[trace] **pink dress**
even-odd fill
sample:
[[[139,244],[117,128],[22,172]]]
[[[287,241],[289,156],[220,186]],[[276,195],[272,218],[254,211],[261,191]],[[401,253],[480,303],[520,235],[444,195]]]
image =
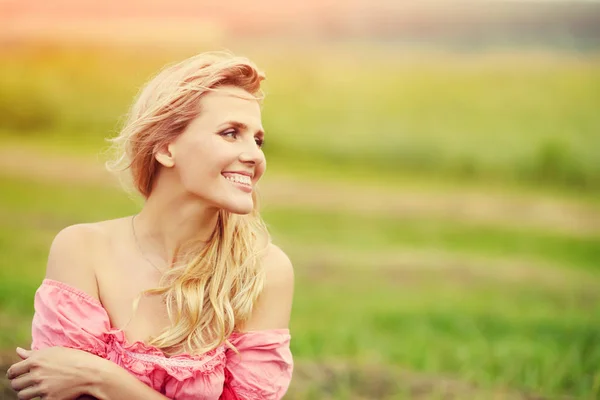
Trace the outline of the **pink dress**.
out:
[[[140,342],[128,343],[122,330],[112,328],[108,314],[99,301],[84,292],[62,282],[44,279],[35,296],[35,313],[32,325],[32,349],[59,346],[83,350],[114,362],[128,371],[141,381],[171,399],[184,400],[236,400],[240,399],[265,400],[278,400],[284,396],[291,380],[293,361],[289,346],[290,334],[288,329],[276,329],[232,334],[228,340],[240,351],[240,356],[224,344],[200,356],[182,355],[167,357],[157,348]]]

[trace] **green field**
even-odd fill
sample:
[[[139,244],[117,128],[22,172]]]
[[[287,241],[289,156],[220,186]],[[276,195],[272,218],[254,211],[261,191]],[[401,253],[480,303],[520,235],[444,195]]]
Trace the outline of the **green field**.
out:
[[[593,55],[522,53],[463,54],[411,53],[381,49],[305,49],[299,52],[242,50],[266,70],[268,79],[264,118],[269,169],[265,178],[265,192],[284,193],[283,182],[299,191],[264,198],[264,214],[275,239],[294,261],[297,287],[291,325],[296,368],[288,399],[571,398],[592,399],[600,397],[600,156],[600,57]],[[159,66],[188,54],[38,47],[7,50],[0,53],[0,308],[0,347],[8,356],[15,345],[27,346],[33,294],[42,277],[49,244],[59,229],[74,223],[119,217],[137,211],[138,205],[119,189],[85,171],[95,171],[97,156],[104,148],[104,137],[116,131],[134,93]],[[44,168],[49,164],[81,167]]]

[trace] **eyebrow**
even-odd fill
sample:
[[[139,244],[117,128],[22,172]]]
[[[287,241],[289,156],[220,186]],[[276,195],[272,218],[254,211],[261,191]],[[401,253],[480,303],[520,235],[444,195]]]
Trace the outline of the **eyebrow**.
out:
[[[221,124],[224,125],[228,125],[232,126],[241,130],[249,130],[249,126],[244,123],[237,121],[228,121]],[[262,136],[266,133],[262,130],[257,130],[255,134]]]

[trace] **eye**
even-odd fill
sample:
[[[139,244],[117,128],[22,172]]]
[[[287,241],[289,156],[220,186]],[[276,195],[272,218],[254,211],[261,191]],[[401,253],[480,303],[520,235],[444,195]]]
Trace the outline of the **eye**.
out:
[[[238,134],[238,131],[235,129],[230,129],[220,133],[221,136],[226,137],[230,137],[234,139],[236,139]]]
[[[255,141],[259,148],[262,148],[264,145],[264,139],[259,137],[257,137],[256,136]]]

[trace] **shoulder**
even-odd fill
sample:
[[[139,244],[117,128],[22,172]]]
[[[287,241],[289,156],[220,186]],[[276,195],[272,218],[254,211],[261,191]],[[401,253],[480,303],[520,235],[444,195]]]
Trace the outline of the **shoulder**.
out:
[[[292,262],[283,250],[277,246],[271,243],[269,243],[261,261],[266,275],[265,288],[290,289],[293,289],[294,279],[294,272]]]
[[[291,312],[294,290],[294,273],[292,264],[288,256],[276,245],[269,243],[266,250],[261,259],[261,264],[265,272],[265,283],[264,288],[254,305],[251,317],[244,325],[242,331],[253,331],[273,329],[288,329]]]
[[[86,292],[94,297],[98,297],[95,273],[95,263],[99,256],[106,247],[109,226],[111,221],[96,222],[72,225],[61,230],[54,238],[50,247],[45,277],[54,280],[62,282]]]

